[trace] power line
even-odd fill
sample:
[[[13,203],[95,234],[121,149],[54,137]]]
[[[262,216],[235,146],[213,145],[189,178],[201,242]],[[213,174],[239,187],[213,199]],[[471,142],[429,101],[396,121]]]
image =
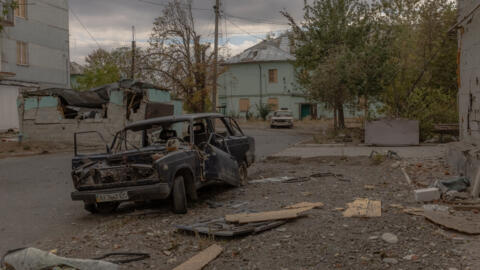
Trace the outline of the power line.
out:
[[[230,17],[238,19],[255,23],[265,24],[280,25],[289,25],[288,23],[276,22],[271,21],[269,20],[258,18],[241,17],[241,16],[234,15],[224,12],[225,15]]]
[[[264,38],[259,37],[248,32],[249,31],[244,30],[235,23],[227,18],[227,17],[224,18],[238,29],[246,34],[256,38],[259,39],[264,40]]]
[[[70,10],[74,16],[80,24],[85,30],[89,35],[94,42],[95,42],[99,49],[101,49],[101,47],[97,40],[94,37],[87,28],[82,22],[71,7],[69,7]]]
[[[168,6],[168,4],[156,2],[145,0],[139,0],[137,1],[142,2],[154,5],[166,7]],[[190,7],[193,10],[211,11],[213,11],[210,9],[202,8]],[[189,6],[187,5],[185,5],[179,4],[185,8],[189,8]]]

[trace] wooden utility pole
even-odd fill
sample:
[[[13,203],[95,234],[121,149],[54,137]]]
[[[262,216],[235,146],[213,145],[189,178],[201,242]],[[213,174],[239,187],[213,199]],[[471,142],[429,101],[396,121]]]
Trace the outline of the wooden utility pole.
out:
[[[134,80],[135,78],[135,61],[136,49],[135,32],[135,26],[132,26],[132,55],[131,72],[131,79]]]
[[[218,61],[218,36],[219,16],[220,0],[216,0],[216,3],[214,7],[215,17],[215,31],[214,52],[214,61],[213,72],[212,93],[212,111],[215,112],[217,111],[217,77],[218,69],[217,71]]]

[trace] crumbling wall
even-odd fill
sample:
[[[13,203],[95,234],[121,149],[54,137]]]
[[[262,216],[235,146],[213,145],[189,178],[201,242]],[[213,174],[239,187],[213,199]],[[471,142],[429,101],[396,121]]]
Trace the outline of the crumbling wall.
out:
[[[129,123],[145,119],[145,115],[147,104],[153,100],[156,102],[161,101],[171,103],[176,107],[182,107],[182,103],[175,102],[171,102],[170,94],[165,91],[150,89],[144,93],[135,93],[126,89],[119,89],[110,91],[110,98],[109,103],[104,106],[104,113],[96,114],[94,118],[82,119],[78,118],[72,119],[67,119],[63,113],[65,109],[60,97],[52,96],[38,96],[20,97],[18,101],[19,107],[19,113],[21,120],[21,129],[24,136],[25,140],[36,141],[46,141],[73,144],[74,136],[75,132],[98,131],[109,144],[116,133],[125,127]],[[87,143],[93,145],[102,145],[105,143],[99,138],[96,140],[89,139]],[[179,113],[178,108],[174,112]]]

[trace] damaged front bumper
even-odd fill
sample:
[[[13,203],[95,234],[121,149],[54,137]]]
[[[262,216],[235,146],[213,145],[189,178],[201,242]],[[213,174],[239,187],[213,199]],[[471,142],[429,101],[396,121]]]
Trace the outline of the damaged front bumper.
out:
[[[77,201],[83,201],[87,203],[101,202],[122,201],[137,201],[152,200],[165,199],[169,197],[171,189],[168,183],[158,183],[153,185],[141,186],[133,186],[129,187],[117,188],[105,190],[99,190],[77,191],[71,193],[72,200]]]

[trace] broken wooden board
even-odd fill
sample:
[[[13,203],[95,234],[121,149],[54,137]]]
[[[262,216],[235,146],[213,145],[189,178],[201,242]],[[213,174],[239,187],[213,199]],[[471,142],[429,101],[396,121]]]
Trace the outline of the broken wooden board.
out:
[[[244,223],[259,222],[275,220],[290,219],[298,218],[303,212],[313,209],[313,206],[308,207],[291,209],[265,212],[253,213],[245,213],[229,215],[225,216],[225,220],[228,222],[231,222],[243,224]]]
[[[173,270],[200,270],[222,253],[223,249],[223,248],[218,245],[215,244],[202,251],[182,264],[174,268]]]
[[[314,202],[316,203],[308,202],[303,202],[292,205],[284,207],[287,209],[288,209],[306,208],[307,207],[320,208],[324,206],[324,204],[320,202]]]
[[[343,212],[343,216],[346,217],[381,217],[381,201],[376,201],[368,199],[363,198],[357,199],[353,202],[347,204],[347,209]]]
[[[480,234],[480,218],[472,216],[471,217],[459,216],[455,216],[447,212],[435,211],[425,211],[423,215],[432,222],[447,228],[460,232],[467,234],[476,235]]]

